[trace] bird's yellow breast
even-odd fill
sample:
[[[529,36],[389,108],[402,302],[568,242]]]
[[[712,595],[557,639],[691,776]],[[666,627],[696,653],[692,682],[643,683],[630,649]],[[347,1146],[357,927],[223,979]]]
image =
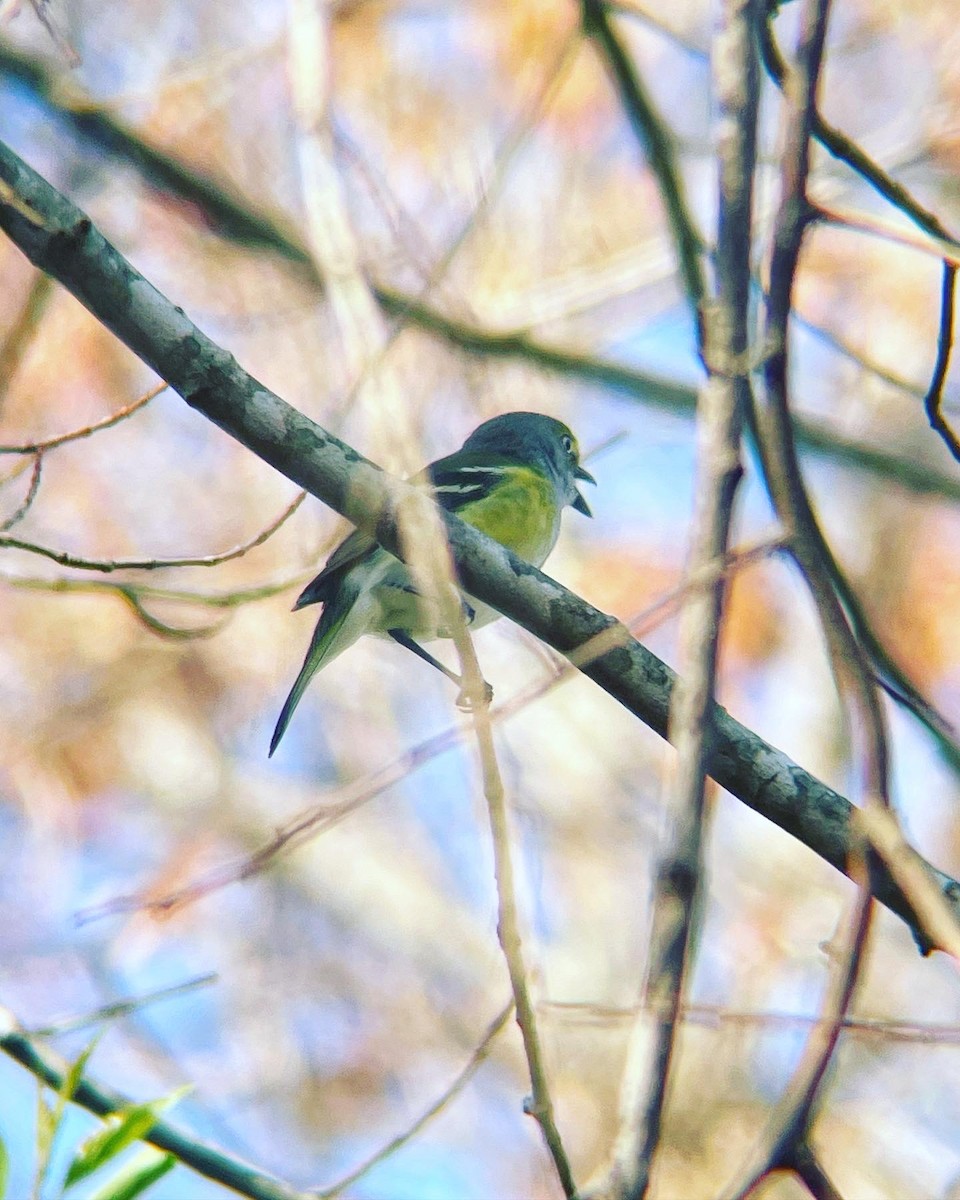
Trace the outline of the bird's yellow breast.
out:
[[[504,467],[502,476],[490,494],[459,509],[459,516],[527,561],[541,567],[554,545],[559,531],[560,511],[553,484],[536,471],[522,466]]]

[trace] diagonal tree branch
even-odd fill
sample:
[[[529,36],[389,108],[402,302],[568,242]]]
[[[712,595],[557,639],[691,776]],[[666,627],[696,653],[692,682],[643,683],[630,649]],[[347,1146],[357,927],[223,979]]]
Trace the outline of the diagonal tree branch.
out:
[[[403,499],[420,494],[389,476],[279,398],[247,373],[132,267],[79,210],[0,143],[0,226],[31,261],[56,278],[193,407],[282,473],[376,537],[390,551],[398,553],[396,509]],[[624,626],[450,514],[443,514],[462,586],[570,658],[588,640],[603,634],[605,651],[579,668],[662,737],[666,737],[670,699],[676,677],[669,667],[630,636]],[[717,706],[712,713],[716,738],[709,760],[709,774],[739,799],[801,841],[841,872],[848,873],[854,806]],[[874,896],[909,923],[923,951],[947,946],[925,933],[912,904],[882,864],[874,864],[871,881]],[[931,876],[955,914],[960,914],[960,883],[930,866]]]

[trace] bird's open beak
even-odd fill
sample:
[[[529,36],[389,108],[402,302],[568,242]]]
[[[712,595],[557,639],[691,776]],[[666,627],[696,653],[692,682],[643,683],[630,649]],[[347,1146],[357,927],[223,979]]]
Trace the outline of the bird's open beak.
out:
[[[592,513],[584,497],[578,491],[576,500],[573,502],[572,507],[587,517],[592,517]],[[574,471],[575,478],[588,482],[596,486],[596,481],[592,474],[583,467],[578,465]]]

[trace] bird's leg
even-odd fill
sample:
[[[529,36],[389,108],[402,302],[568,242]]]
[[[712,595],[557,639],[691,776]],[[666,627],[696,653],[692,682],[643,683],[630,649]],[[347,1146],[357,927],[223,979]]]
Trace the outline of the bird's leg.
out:
[[[473,702],[461,677],[460,681],[460,692],[456,700],[457,707],[464,711],[471,711],[473,707]],[[467,627],[471,626],[476,618],[476,610],[461,594],[460,601],[462,616]],[[481,678],[480,682],[483,684],[484,694],[482,704],[488,707],[493,697],[493,690],[490,684]]]
[[[387,631],[390,637],[402,646],[406,648],[441,672],[453,682],[462,687],[461,677],[444,665],[421,646],[403,629],[391,629]]]
[[[456,702],[458,708],[467,711],[472,707],[463,679],[433,656],[424,648],[420,645],[404,629],[392,629],[387,631],[389,636],[395,641],[438,670],[458,686],[460,690]],[[493,694],[491,686],[484,681],[486,692],[485,702],[489,704]]]

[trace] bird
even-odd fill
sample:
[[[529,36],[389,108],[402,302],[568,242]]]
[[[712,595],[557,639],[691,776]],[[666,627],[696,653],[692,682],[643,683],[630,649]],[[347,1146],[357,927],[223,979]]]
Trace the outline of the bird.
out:
[[[431,464],[407,482],[428,489],[442,509],[455,514],[535,566],[542,566],[558,539],[562,509],[569,505],[589,518],[593,514],[577,486],[578,481],[597,482],[581,464],[577,438],[560,420],[534,412],[513,411],[488,419],[472,432],[459,450]],[[391,638],[462,686],[461,678],[431,655],[420,643],[452,635],[439,624],[436,605],[428,605],[418,592],[408,568],[367,533],[356,529],[337,546],[318,575],[306,586],[294,605],[294,611],[319,603],[324,605],[302,666],[282,708],[271,739],[269,757],[273,755],[307,687],[315,673],[367,633]],[[464,617],[470,628],[480,628],[501,614],[465,595],[462,600]]]

